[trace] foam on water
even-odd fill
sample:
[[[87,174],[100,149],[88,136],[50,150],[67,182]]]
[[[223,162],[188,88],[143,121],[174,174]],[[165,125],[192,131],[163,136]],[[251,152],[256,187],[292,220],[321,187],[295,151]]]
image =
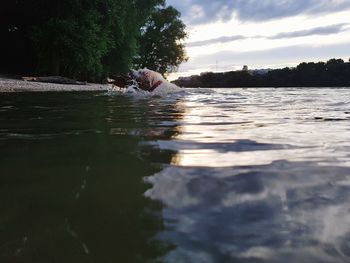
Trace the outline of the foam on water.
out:
[[[169,94],[184,92],[184,89],[179,87],[175,84],[171,83],[164,79],[162,79],[162,85],[151,92],[140,89],[138,83],[134,81],[126,88],[121,88],[117,86],[111,86],[110,91],[109,89],[108,94],[112,95],[115,94],[124,94],[128,95],[145,97],[156,96],[165,96]]]

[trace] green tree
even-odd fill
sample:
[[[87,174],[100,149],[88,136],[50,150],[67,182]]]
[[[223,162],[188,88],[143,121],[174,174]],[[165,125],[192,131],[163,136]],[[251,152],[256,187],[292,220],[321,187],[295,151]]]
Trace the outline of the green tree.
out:
[[[54,74],[90,80],[96,80],[105,75],[127,71],[131,67],[133,58],[136,54],[141,27],[146,23],[147,19],[157,6],[164,4],[164,0],[54,0],[50,1],[44,0],[4,0],[0,13],[0,34],[2,38],[0,45],[1,57],[0,70],[23,74],[27,73]]]
[[[124,1],[108,0],[112,2],[109,21],[108,25],[111,29],[112,33],[112,38],[115,45],[110,49],[108,53],[104,58],[105,75],[109,75],[126,72],[132,67],[133,59],[137,53],[138,43],[140,36],[140,29],[146,22],[151,13],[155,10],[157,6],[164,4],[164,0],[134,0]]]
[[[101,22],[102,16],[96,9],[92,8],[87,10],[77,7],[78,13],[73,16],[74,12],[69,16],[62,18],[51,18],[42,24],[33,26],[31,32],[31,37],[36,48],[36,52],[38,59],[39,69],[45,72],[56,75],[61,74],[77,78],[90,79],[94,79],[101,76],[103,68],[101,62],[102,58],[114,44],[111,39],[110,32],[103,30]]]
[[[180,64],[188,59],[185,52],[184,44],[181,42],[187,37],[187,33],[185,31],[185,24],[180,19],[181,13],[171,6],[166,7],[160,7],[155,10],[148,19],[146,25],[141,30],[139,53],[135,60],[135,66],[141,68],[145,67],[158,72],[164,75],[164,74],[172,72],[176,70]]]

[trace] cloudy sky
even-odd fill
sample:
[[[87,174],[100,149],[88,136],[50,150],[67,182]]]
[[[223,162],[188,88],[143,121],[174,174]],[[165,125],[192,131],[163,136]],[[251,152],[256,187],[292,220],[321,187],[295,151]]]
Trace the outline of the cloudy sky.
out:
[[[181,65],[177,74],[173,74],[170,78],[175,78],[179,76],[186,76],[206,71],[224,71],[241,69],[244,64],[252,69],[259,68],[275,68],[287,66],[294,66],[303,61],[325,61],[334,57],[346,60],[350,59],[350,0],[167,0],[167,4],[176,7],[182,14],[182,18],[187,26],[189,36],[186,42],[187,53],[190,58],[188,62]]]

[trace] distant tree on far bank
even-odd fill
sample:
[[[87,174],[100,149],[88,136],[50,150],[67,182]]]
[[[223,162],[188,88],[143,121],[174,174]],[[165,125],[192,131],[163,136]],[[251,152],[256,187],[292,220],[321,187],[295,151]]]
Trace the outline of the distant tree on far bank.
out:
[[[262,74],[258,72],[250,71],[235,71],[216,73],[209,72],[187,78],[181,78],[175,81],[176,84],[180,86],[191,87],[271,87],[336,87],[343,86],[350,87],[350,62],[345,62],[341,59],[331,59],[326,62],[318,62],[300,63],[296,68],[286,68],[271,70],[266,73]]]
[[[187,33],[185,31],[185,24],[180,19],[180,13],[176,9],[170,6],[164,8],[160,7],[153,11],[146,24],[141,30],[139,53],[135,60],[136,67],[143,68],[145,67],[149,69],[154,70],[163,74],[175,71],[180,64],[188,59],[185,52],[185,46],[180,42],[187,37]]]

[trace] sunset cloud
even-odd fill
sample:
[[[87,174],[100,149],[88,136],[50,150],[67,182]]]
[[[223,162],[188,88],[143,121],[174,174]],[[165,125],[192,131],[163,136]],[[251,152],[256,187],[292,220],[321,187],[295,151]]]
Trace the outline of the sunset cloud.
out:
[[[235,16],[240,20],[245,21],[264,21],[268,20],[288,17],[298,15],[316,15],[328,13],[331,13],[342,10],[350,9],[350,0],[305,0],[301,1],[289,0],[217,0],[189,0],[185,1],[181,0],[167,0],[168,4],[175,6],[181,11],[186,22],[192,25],[214,22],[219,20],[224,21],[228,21]]]
[[[329,35],[339,33],[343,31],[350,30],[346,26],[350,24],[344,23],[339,24],[331,25],[321,27],[317,27],[304,30],[295,31],[289,32],[283,32],[270,36],[252,36],[252,37],[240,35],[224,36],[200,41],[190,42],[185,45],[188,47],[193,47],[204,46],[213,44],[224,43],[240,40],[251,38],[260,38],[275,39],[290,38],[303,37],[317,35]]]
[[[205,71],[223,71],[243,68],[242,65],[247,65],[251,68],[257,68],[293,66],[304,61],[314,61],[325,60],[336,57],[348,60],[350,56],[350,0],[344,0],[244,0],[168,0],[167,3],[182,11],[182,18],[186,24],[189,35],[185,42],[186,50],[189,57],[189,61],[180,66],[178,73],[172,76],[184,76]]]
[[[291,38],[308,36],[317,35],[327,35],[334,34],[342,32],[346,30],[348,30],[345,26],[349,25],[345,23],[341,23],[341,24],[332,25],[320,27],[310,28],[312,29],[303,30],[288,32],[279,33],[275,35],[268,37],[268,38],[272,39]]]

